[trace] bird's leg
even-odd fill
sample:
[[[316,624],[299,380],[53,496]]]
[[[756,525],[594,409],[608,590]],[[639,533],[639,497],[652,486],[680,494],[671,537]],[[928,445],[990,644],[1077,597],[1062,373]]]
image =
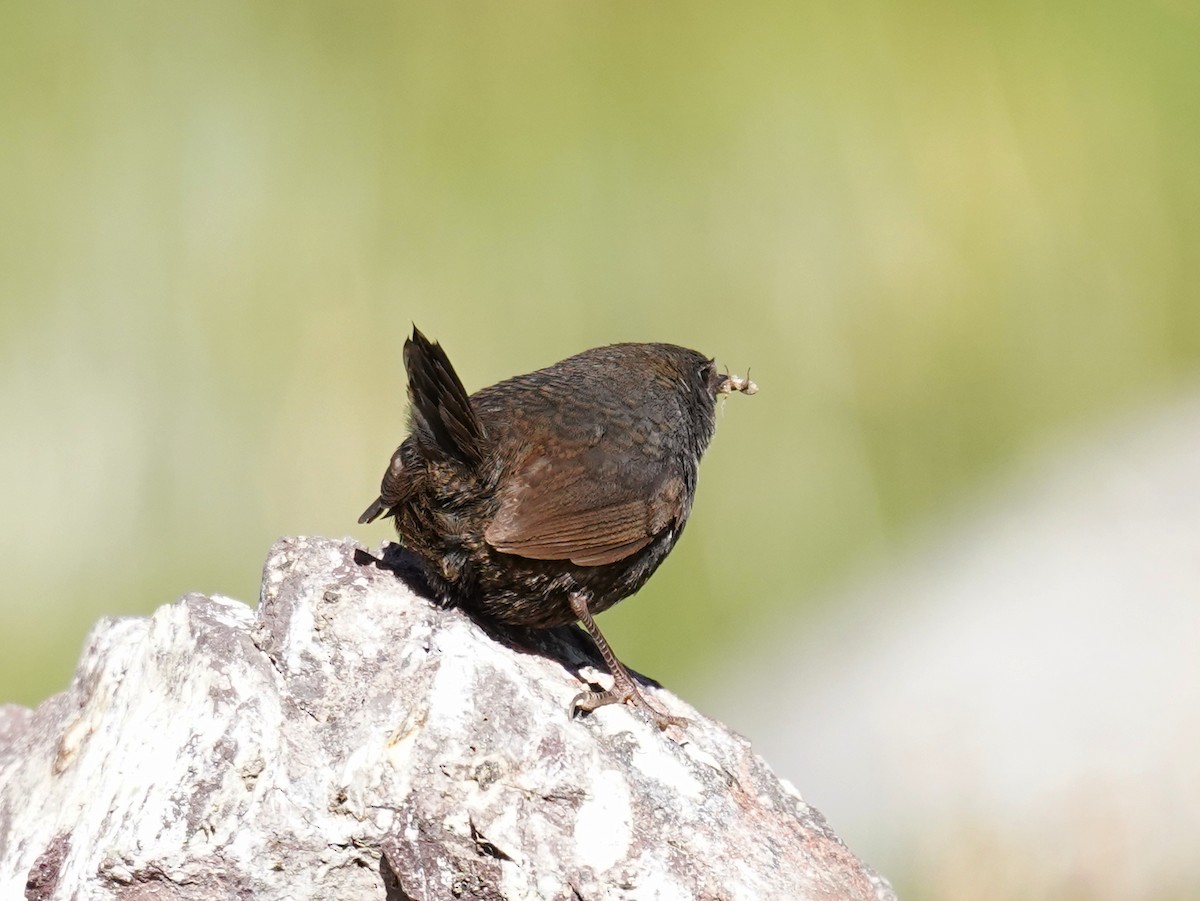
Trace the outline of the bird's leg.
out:
[[[607,691],[581,693],[574,698],[571,705],[572,713],[576,710],[593,711],[602,706],[615,703],[628,703],[635,707],[641,707],[652,717],[660,729],[665,729],[670,725],[686,725],[686,719],[668,714],[649,702],[640,691],[627,669],[618,660],[601,632],[590,611],[586,594],[572,591],[569,600],[573,613],[590,635],[614,679],[614,687]]]

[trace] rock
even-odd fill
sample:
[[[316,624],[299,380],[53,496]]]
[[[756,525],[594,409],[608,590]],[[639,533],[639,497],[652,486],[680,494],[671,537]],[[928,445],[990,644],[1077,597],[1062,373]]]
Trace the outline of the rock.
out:
[[[71,688],[33,710],[0,707],[0,897],[35,899],[216,899],[495,899],[891,899],[887,883],[858,861],[793,787],[778,779],[743,739],[658,688],[649,689],[660,706],[691,721],[664,734],[630,708],[612,706],[575,720],[567,716],[580,679],[607,680],[577,629],[534,636],[530,648],[490,635],[459,611],[441,609],[413,592],[393,571],[372,564],[350,541],[295,537],[278,542],[267,560],[258,612],[228,598],[188,595],[146,619],[102,620],[92,631]]]

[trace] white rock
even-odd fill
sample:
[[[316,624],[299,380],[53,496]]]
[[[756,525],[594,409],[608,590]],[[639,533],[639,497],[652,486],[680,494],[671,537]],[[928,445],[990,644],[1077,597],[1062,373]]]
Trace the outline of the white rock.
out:
[[[298,538],[279,541],[267,562],[258,614],[234,600],[189,595],[145,620],[102,621],[92,632],[72,687],[34,710],[0,707],[0,898],[58,901],[89,898],[138,899],[441,899],[894,898],[888,886],[854,857],[812,809],[736,736],[660,689],[649,689],[660,705],[690,718],[686,729],[664,733],[628,707],[607,707],[574,721],[566,713],[582,667],[596,663],[578,629],[534,636],[539,654],[516,650],[456,612],[417,597],[393,571],[357,561],[353,542]]]

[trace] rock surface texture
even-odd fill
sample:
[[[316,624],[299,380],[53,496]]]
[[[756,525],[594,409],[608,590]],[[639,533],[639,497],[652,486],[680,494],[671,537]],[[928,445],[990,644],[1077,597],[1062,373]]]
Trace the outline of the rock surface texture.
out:
[[[199,899],[439,901],[443,899],[894,899],[887,883],[859,862],[812,809],[736,736],[660,689],[649,689],[657,703],[691,723],[663,732],[628,708],[611,706],[572,721],[566,712],[584,677],[605,681],[574,629],[545,634],[526,647],[492,636],[458,611],[440,609],[411,590],[395,573],[370,563],[351,541],[295,538],[278,542],[267,561],[258,611],[230,599],[190,595],[144,619],[104,620],[92,631],[72,687],[34,710],[0,707],[0,899],[101,899],[188,901]]]

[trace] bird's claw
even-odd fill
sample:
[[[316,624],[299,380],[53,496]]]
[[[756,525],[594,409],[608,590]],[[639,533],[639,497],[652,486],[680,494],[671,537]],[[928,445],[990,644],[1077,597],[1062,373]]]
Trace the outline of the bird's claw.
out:
[[[584,691],[574,697],[569,708],[569,713],[573,718],[578,711],[589,713],[603,706],[611,704],[627,704],[641,710],[653,720],[660,730],[665,730],[670,726],[686,727],[689,722],[684,718],[669,714],[650,702],[637,689],[623,690],[615,688],[605,691]]]

